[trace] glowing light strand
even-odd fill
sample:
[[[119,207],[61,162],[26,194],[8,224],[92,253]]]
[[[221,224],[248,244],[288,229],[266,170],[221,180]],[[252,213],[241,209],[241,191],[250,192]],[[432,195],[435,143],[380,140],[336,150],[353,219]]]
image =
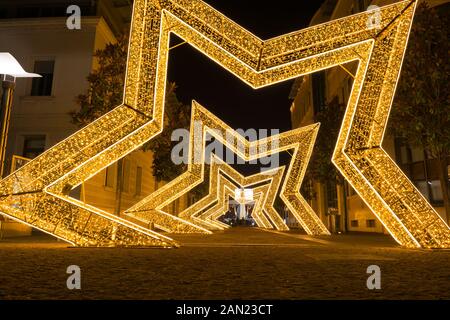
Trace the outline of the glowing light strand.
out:
[[[275,228],[278,230],[287,230],[289,229],[279,214],[273,206],[273,204],[281,183],[284,171],[284,167],[276,168],[266,172],[244,177],[216,156],[212,156],[210,172],[210,185],[209,194],[190,207],[181,212],[179,216],[184,218],[198,220],[213,220],[208,222],[213,224],[219,217],[227,212],[229,207],[228,202],[229,197],[234,197],[234,189],[239,188],[252,189],[256,203],[253,209],[252,214],[258,226],[264,228]],[[252,187],[263,182],[270,182],[262,186]],[[212,207],[210,205],[214,203],[217,203]],[[207,210],[203,209],[210,208]]]
[[[411,247],[450,248],[450,229],[437,213],[383,150],[381,145],[416,5],[415,1],[402,1],[380,8],[381,23],[373,28],[366,23],[372,16],[370,11],[337,20],[264,41],[256,37],[200,0],[135,0],[132,18],[124,103],[47,151],[0,182],[0,212],[12,218],[34,226],[77,245],[153,245],[170,246],[175,244],[173,240],[70,198],[67,191],[83,182],[161,132],[163,120],[169,36],[172,31],[255,89],[352,61],[360,61],[333,159],[334,163],[395,239],[401,244]],[[288,168],[286,188],[298,191],[299,185],[295,175],[302,172],[295,165]],[[281,197],[298,208],[302,206],[301,199],[285,192]]]

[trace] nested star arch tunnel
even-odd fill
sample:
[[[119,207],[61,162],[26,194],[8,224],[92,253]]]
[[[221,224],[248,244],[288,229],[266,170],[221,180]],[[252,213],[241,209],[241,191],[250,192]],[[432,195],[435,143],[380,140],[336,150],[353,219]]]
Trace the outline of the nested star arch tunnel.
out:
[[[146,227],[151,222],[170,232],[211,232],[196,214],[199,203],[176,218],[161,209],[203,181],[204,164],[190,162],[186,173],[144,199],[125,212],[129,219],[123,219],[71,198],[67,192],[162,132],[170,34],[175,34],[236,76],[254,89],[260,88],[352,61],[358,61],[358,67],[332,161],[397,242],[406,247],[421,248],[450,248],[450,229],[433,208],[395,164],[381,146],[417,2],[413,0],[402,1],[380,8],[380,23],[375,25],[367,24],[372,12],[365,12],[266,40],[260,39],[200,0],[135,0],[134,4],[123,103],[0,181],[0,210],[2,214],[42,230],[77,246],[178,246],[175,241]],[[236,134],[235,139],[245,146],[243,150],[221,141],[246,161],[284,150],[293,150],[293,157],[286,171],[280,194],[282,199],[309,235],[329,234],[327,229],[299,193],[301,183],[317,132],[318,124],[251,142]],[[228,126],[194,101],[192,119],[201,119],[203,136],[211,129],[229,130]],[[190,155],[200,154],[204,158],[204,139],[190,141]],[[262,142],[270,147],[260,153],[251,152]],[[268,217],[277,218],[266,198]],[[279,221],[273,224],[282,230],[283,226]],[[213,192],[220,195],[220,188]]]

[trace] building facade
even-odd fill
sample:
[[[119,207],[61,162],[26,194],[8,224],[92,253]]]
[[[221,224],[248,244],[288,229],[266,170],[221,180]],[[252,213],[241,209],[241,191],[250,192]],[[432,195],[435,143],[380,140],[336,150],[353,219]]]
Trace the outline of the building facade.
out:
[[[304,181],[311,192],[312,197],[309,202],[315,211],[332,232],[342,232],[349,231],[387,233],[385,229],[364,202],[347,182],[336,184],[333,180],[322,183],[315,181]],[[333,100],[346,106],[352,87],[354,74],[357,66],[355,62],[322,71],[296,79],[290,95],[292,100],[291,111],[291,120],[293,128],[301,127],[316,122],[316,115],[325,108]],[[445,220],[445,210],[443,206],[441,190],[435,160],[427,158],[426,153],[422,149],[410,146],[391,135],[387,135],[383,143],[383,147],[409,177],[414,184],[430,202]],[[389,0],[376,1],[364,0],[328,0],[321,7],[311,21],[310,25],[314,25],[367,10],[369,5],[375,5],[382,6],[394,2]],[[426,1],[432,6],[441,5],[450,1]]]

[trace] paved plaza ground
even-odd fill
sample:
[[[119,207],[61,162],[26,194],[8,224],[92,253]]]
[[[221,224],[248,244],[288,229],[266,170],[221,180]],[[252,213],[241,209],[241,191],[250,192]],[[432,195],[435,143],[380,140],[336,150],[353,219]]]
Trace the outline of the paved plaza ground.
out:
[[[270,232],[252,228],[237,227],[222,233],[211,235],[179,235],[173,237],[184,245],[178,249],[148,249],[68,248],[65,243],[46,236],[38,236],[0,240],[0,299],[324,299],[450,299],[450,250],[411,250],[400,248],[389,236],[362,234],[336,235],[328,237],[313,237],[293,232],[286,233]],[[78,265],[81,269],[81,290],[68,290],[66,286],[66,268],[70,265]],[[367,275],[366,270],[369,265],[378,265],[381,269],[381,290],[368,290],[366,286]]]

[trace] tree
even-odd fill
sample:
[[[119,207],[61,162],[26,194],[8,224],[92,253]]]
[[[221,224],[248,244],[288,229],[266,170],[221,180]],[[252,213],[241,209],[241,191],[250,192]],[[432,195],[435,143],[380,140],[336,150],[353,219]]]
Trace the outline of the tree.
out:
[[[394,101],[390,122],[390,129],[396,136],[404,138],[409,144],[423,148],[429,156],[437,161],[439,168],[439,176],[447,218],[450,223],[450,200],[448,174],[448,160],[450,153],[450,96],[449,77],[450,73],[449,54],[449,44],[448,11],[438,12],[438,8],[430,8],[427,4],[423,3],[418,7],[404,61],[401,75]]]
[[[171,139],[172,132],[177,129],[188,129],[190,122],[190,106],[181,103],[177,98],[175,94],[176,85],[172,82],[169,86],[164,113],[164,127],[161,134],[144,145],[142,149],[152,151],[154,156],[152,166],[154,175],[158,181],[170,181],[174,179],[186,170],[186,164],[175,165],[171,158],[172,149],[178,142]]]
[[[326,104],[315,116],[315,122],[320,122],[320,127],[306,175],[306,179],[302,185],[301,191],[305,198],[310,200],[315,197],[314,190],[311,185],[312,180],[326,185],[326,188],[336,188],[336,185],[344,185],[344,179],[331,161],[334,150],[345,110],[345,106],[339,102],[338,97],[334,97],[331,101]],[[343,214],[345,226],[343,230],[347,231],[347,213],[345,209]],[[343,198],[346,199],[345,193]]]
[[[106,45],[105,49],[97,50],[94,55],[97,60],[97,67],[87,76],[88,84],[87,93],[76,96],[76,101],[80,108],[70,113],[73,123],[80,127],[85,126],[122,103],[123,99],[123,91],[128,49],[128,34],[123,34],[116,43]],[[171,160],[171,151],[174,144],[170,139],[172,131],[179,128],[188,128],[190,116],[190,107],[179,102],[175,93],[176,83],[169,83],[166,92],[165,116],[164,121],[165,125],[162,133],[143,146],[141,150],[149,150],[153,152],[153,161],[152,165],[153,173],[157,180],[172,180],[184,171],[185,165],[175,165]],[[115,213],[119,215],[123,185],[123,158],[117,162],[118,171],[117,180]]]
[[[344,180],[342,176],[331,161],[332,156],[339,132],[345,109],[344,105],[340,103],[337,97],[335,97],[318,112],[315,117],[315,122],[320,122],[320,127],[308,168],[308,177],[316,181],[323,183],[330,181],[334,181],[339,184],[342,184]]]
[[[126,34],[119,37],[117,42],[113,44],[107,44],[105,48],[95,52],[94,57],[96,58],[97,66],[87,77],[88,85],[87,93],[76,96],[76,102],[81,108],[70,113],[73,123],[80,127],[85,126],[122,103],[123,97],[123,90],[126,67],[126,60],[128,48],[128,42]]]

